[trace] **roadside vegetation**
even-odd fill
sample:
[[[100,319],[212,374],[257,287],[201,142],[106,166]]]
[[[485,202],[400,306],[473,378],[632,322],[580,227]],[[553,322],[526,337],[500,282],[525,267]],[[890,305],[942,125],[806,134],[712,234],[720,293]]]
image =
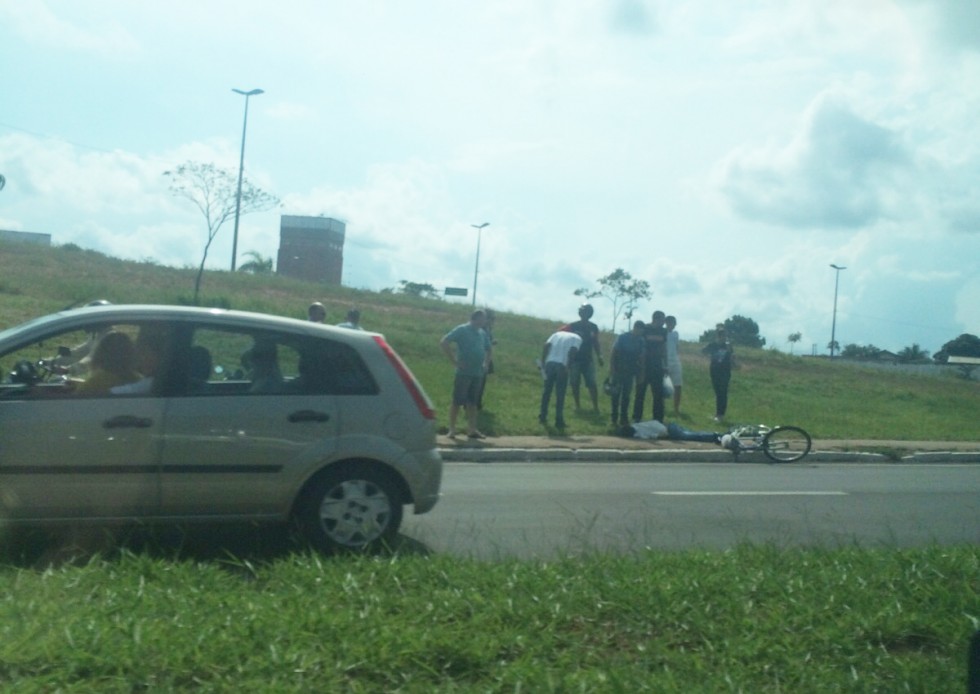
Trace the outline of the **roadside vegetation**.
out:
[[[196,561],[136,554],[90,559],[75,566],[45,571],[10,566],[0,571],[0,685],[6,691],[549,692],[964,692],[967,642],[980,620],[980,554],[975,548],[879,549],[778,549],[768,546],[742,546],[726,552],[645,552],[638,555],[570,557],[547,562],[506,560],[491,563],[438,556],[353,557],[329,559],[299,552],[262,564],[235,559]]]
[[[411,540],[381,556],[318,557],[281,532],[251,528],[184,535],[176,528],[148,538],[76,537],[0,530],[0,690],[23,692],[73,691],[628,692],[956,692],[965,690],[967,640],[980,625],[980,550],[977,546],[906,548],[740,546],[728,551],[643,551],[621,556],[600,554],[588,547],[555,560],[479,560],[431,554]],[[976,439],[977,384],[952,377],[924,378],[746,348],[733,381],[732,420],[802,424],[818,438]],[[445,417],[452,369],[436,347],[441,334],[467,318],[470,305],[384,293],[321,287],[273,276],[207,272],[202,285],[202,303],[301,317],[311,299],[325,302],[333,323],[353,304],[362,310],[366,327],[383,332],[405,357]],[[117,302],[188,303],[198,271],[122,261],[76,248],[45,248],[0,244],[0,328],[98,297]],[[496,370],[491,378],[482,427],[496,435],[541,433],[535,419],[541,379],[531,362],[557,322],[498,313]],[[711,389],[698,346],[682,343],[685,374],[683,426],[710,429]],[[568,413],[575,436],[607,433],[606,416]]]
[[[929,377],[762,349],[739,348],[731,387],[728,423],[798,424],[818,439],[976,440],[979,383],[959,378],[954,368],[941,377]],[[309,301],[321,300],[328,308],[328,322],[340,322],[351,305],[361,309],[365,328],[383,333],[408,362],[434,402],[445,427],[453,370],[438,348],[438,340],[454,326],[469,319],[470,304],[408,295],[394,291],[372,292],[313,284],[265,274],[207,271],[200,289],[200,304],[304,318]],[[193,303],[198,268],[171,269],[148,262],[129,262],[70,246],[49,248],[26,244],[0,243],[0,327],[9,327],[28,319],[95,299],[107,299],[115,303]],[[492,435],[547,435],[536,419],[542,380],[533,362],[545,340],[561,322],[499,312],[495,327],[495,373],[490,377],[479,428]],[[685,379],[680,417],[667,419],[693,430],[725,429],[709,419],[715,408],[706,362],[693,334],[685,332],[685,316],[679,316],[682,341],[680,347]],[[566,416],[572,437],[610,434],[608,398],[600,396],[601,412],[575,411],[570,396]],[[580,299],[569,294],[567,321],[573,319]],[[603,353],[608,356],[614,336],[603,332]],[[597,318],[602,325],[604,304],[599,303]],[[765,333],[765,316],[755,316],[762,329]]]

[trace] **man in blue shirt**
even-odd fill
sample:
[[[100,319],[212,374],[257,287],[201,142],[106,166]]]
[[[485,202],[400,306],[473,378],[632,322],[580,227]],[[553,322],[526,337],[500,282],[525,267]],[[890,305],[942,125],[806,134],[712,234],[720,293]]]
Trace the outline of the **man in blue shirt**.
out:
[[[642,321],[636,321],[631,330],[618,336],[613,346],[610,358],[610,375],[616,391],[611,395],[612,401],[611,419],[613,426],[624,426],[628,425],[629,411],[634,381],[642,374],[645,349],[644,332],[645,326]]]
[[[444,336],[440,342],[441,349],[456,367],[452,400],[449,416],[449,438],[456,438],[456,424],[460,407],[465,409],[469,438],[476,439],[486,438],[477,428],[478,404],[479,390],[491,357],[491,346],[490,339],[484,328],[487,323],[486,313],[482,310],[476,310],[471,314],[469,322],[459,325]]]

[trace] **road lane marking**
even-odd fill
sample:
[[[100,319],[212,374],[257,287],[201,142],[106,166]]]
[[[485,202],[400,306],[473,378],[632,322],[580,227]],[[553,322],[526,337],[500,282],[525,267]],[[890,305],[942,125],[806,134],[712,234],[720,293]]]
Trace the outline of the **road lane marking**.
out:
[[[665,496],[845,496],[849,493],[841,491],[657,491],[650,494]]]

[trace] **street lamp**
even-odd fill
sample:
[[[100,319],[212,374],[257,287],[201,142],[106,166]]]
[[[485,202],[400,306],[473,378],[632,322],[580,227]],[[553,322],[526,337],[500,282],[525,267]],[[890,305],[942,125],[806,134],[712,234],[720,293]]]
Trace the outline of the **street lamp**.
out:
[[[233,273],[236,269],[237,247],[242,188],[243,174],[243,168],[247,122],[249,97],[257,95],[263,94],[265,90],[259,89],[253,89],[248,91],[244,91],[239,89],[232,89],[232,92],[245,96],[244,116],[241,143],[240,161],[237,188],[235,215],[234,221],[233,244],[231,262],[231,270]]]
[[[474,276],[472,304],[475,308],[476,303],[478,272],[479,267],[480,245],[482,229],[488,226],[489,222],[486,222],[478,225],[472,224],[470,226],[478,230],[478,238]]]
[[[835,286],[833,312],[832,329],[832,333],[830,345],[830,358],[833,358],[836,345],[835,336],[836,324],[837,304],[839,281],[839,272],[846,269],[846,267],[833,264],[829,264],[835,271]]]

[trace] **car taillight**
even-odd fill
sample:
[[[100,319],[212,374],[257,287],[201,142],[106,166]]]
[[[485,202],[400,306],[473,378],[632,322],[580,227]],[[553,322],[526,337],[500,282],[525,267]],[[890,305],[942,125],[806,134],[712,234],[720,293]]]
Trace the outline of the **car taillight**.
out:
[[[407,366],[393,349],[387,343],[382,336],[376,334],[373,338],[391,363],[403,383],[410,394],[423,417],[432,420],[436,418],[434,407]]]

